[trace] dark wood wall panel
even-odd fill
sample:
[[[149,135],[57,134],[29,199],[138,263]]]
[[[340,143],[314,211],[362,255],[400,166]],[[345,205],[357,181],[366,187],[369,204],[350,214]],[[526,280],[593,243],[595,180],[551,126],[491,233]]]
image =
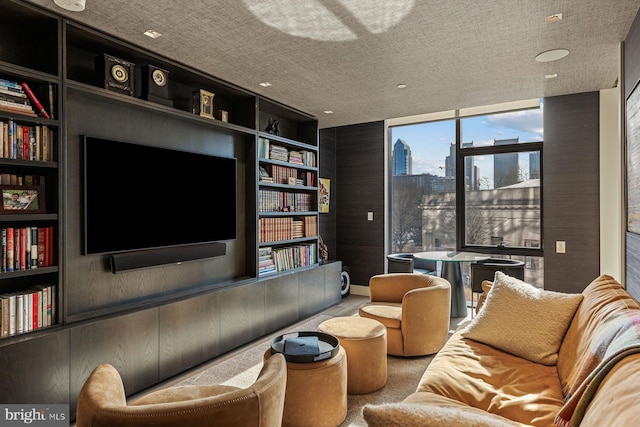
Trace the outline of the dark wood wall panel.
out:
[[[328,213],[319,213],[319,233],[328,248],[329,259],[336,259],[336,212],[339,208],[336,202],[336,191],[338,183],[336,179],[336,131],[334,127],[330,129],[324,129],[320,130],[319,135],[320,152],[319,159],[319,177],[331,179],[330,180],[333,191],[330,192],[330,208]]]
[[[221,301],[220,310],[220,320],[221,324],[220,337],[220,351],[225,352],[231,350],[252,340],[264,335],[268,332],[265,323],[265,297],[266,289],[263,282],[251,284],[222,290],[220,294]]]
[[[67,132],[66,155],[67,195],[65,199],[65,252],[65,303],[67,318],[73,320],[85,313],[106,308],[115,309],[121,304],[136,300],[224,281],[243,276],[246,268],[245,229],[245,186],[246,142],[243,138],[217,132],[213,128],[121,104],[114,104],[70,91],[67,102]],[[106,257],[101,255],[82,255],[82,191],[81,137],[84,133],[95,136],[221,156],[238,158],[238,236],[236,240],[226,242],[226,255],[208,259],[139,270],[113,275],[106,267]],[[143,189],[145,185],[162,185],[162,183],[131,183]],[[171,171],[166,171],[167,179],[171,179]],[[181,226],[198,226],[198,224],[185,224]],[[113,165],[116,174],[118,165]],[[212,202],[216,198],[212,192]]]
[[[298,296],[300,292],[300,283],[298,280],[298,275],[289,274],[277,279],[269,280],[263,282],[265,289],[265,323],[268,330],[274,330],[280,325],[285,325],[293,323],[299,318],[300,308],[297,302]],[[296,303],[291,302],[296,301]]]
[[[544,289],[566,292],[581,292],[599,273],[599,98],[598,91],[564,96],[545,98],[544,103],[543,202],[544,251]],[[555,241],[566,241],[566,253],[560,254],[555,252]]]
[[[220,354],[219,340],[221,327],[220,323],[220,300],[217,292],[158,307],[159,319],[159,370],[160,378],[168,378],[193,367]]]
[[[70,401],[72,408],[75,408],[80,390],[86,379],[96,366],[101,363],[109,363],[117,369],[122,377],[125,389],[128,395],[143,390],[159,381],[159,343],[158,312],[156,308],[94,322],[74,328],[70,330],[69,364],[70,368]]]
[[[69,331],[62,331],[56,334],[45,335],[28,341],[0,347],[0,403],[6,404],[25,403],[42,403],[57,404],[68,403],[70,394],[69,377]]]
[[[300,308],[300,317],[305,318],[311,316],[322,310],[327,301],[338,302],[340,298],[337,299],[325,298],[326,291],[325,272],[327,268],[322,269],[312,269],[301,272],[298,279],[314,285],[308,286],[303,286],[299,287],[298,300],[298,304]],[[338,282],[334,281],[339,294],[339,275]]]
[[[369,123],[336,128],[336,150],[337,164],[336,169],[337,189],[337,225],[336,229],[337,259],[350,268],[352,283],[358,285],[367,285],[370,277],[384,272],[384,216],[384,122]],[[374,212],[374,221],[367,221],[367,212]]]

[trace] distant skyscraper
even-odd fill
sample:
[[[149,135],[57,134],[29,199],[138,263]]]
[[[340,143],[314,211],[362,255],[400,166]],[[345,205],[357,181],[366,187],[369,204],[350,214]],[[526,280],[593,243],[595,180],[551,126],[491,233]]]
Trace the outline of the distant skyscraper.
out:
[[[465,187],[469,190],[475,190],[479,189],[479,169],[475,166],[473,157],[465,157],[465,164],[464,172],[465,180]],[[445,176],[451,178],[456,178],[456,156],[455,143],[451,143],[449,149],[450,151],[449,156],[446,156],[445,161]],[[465,143],[462,143],[462,148],[468,148],[473,147],[473,142],[469,142]]]
[[[398,139],[394,145],[393,149],[392,160],[392,175],[412,175],[412,159],[411,150],[409,146],[404,140]]]
[[[540,151],[537,152],[533,152],[529,154],[529,179],[540,179]]]
[[[494,188],[499,188],[518,183],[518,153],[505,153],[503,154],[494,154]],[[512,138],[510,139],[494,139],[494,145],[498,145],[517,144],[519,139],[520,138]]]

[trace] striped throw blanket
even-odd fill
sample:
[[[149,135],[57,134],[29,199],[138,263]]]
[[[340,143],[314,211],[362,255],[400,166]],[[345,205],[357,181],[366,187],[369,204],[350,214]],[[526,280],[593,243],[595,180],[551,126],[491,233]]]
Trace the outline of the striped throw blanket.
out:
[[[558,427],[572,427],[579,426],[587,408],[598,387],[609,371],[621,360],[631,354],[640,353],[640,311],[634,310],[615,315],[605,321],[596,332],[594,341],[589,355],[583,364],[575,381],[576,387],[569,391],[565,399],[565,403],[556,417],[555,422]]]

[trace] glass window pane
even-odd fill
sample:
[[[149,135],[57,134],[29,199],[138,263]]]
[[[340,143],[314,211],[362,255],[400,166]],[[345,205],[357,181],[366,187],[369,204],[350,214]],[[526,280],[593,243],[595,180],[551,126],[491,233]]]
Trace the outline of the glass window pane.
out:
[[[481,116],[466,118],[461,120],[461,134],[462,148],[490,146],[531,142],[538,142],[543,140],[543,113],[542,107],[534,109]]]
[[[392,198],[391,239],[391,252],[415,252],[439,249],[455,249],[456,243],[455,214],[455,120],[444,121],[394,127],[390,129],[391,151],[391,194]],[[443,207],[435,212],[429,208],[437,205]]]
[[[485,156],[467,156],[464,161],[469,164],[468,170],[473,170],[476,178],[473,185],[466,185],[465,194],[465,218],[466,244],[472,245],[519,247],[540,247],[541,229],[540,181],[539,177],[540,151],[498,154]]]

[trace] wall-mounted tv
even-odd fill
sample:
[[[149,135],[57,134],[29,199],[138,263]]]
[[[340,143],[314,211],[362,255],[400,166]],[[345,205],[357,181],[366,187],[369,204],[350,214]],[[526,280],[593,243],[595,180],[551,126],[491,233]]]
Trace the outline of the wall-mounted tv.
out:
[[[231,240],[236,238],[236,159],[183,151],[89,136],[83,136],[84,182],[84,254],[111,253]]]

